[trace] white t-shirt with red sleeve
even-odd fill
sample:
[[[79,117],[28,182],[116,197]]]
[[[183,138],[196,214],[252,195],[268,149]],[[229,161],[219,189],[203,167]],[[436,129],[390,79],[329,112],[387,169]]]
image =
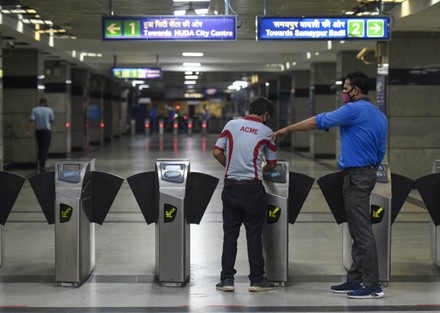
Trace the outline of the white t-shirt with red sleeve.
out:
[[[216,142],[214,148],[224,152],[226,156],[226,167],[225,178],[236,180],[262,180],[262,167],[263,155],[268,163],[276,163],[276,146],[270,137],[273,132],[270,128],[263,124],[261,120],[257,118],[247,116],[243,118],[229,121],[225,126]]]

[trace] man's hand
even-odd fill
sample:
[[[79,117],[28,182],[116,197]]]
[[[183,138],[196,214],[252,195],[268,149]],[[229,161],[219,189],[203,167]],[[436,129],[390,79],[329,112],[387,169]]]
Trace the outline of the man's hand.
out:
[[[271,135],[271,139],[274,140],[280,140],[280,141],[285,138],[285,137],[288,133],[289,132],[285,129],[287,128],[282,128],[284,129],[281,129],[275,132]]]

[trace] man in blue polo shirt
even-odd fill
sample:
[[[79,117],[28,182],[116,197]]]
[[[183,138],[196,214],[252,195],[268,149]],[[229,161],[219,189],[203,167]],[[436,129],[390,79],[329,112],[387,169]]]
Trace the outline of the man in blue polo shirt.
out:
[[[38,160],[39,172],[43,172],[46,171],[45,165],[51,140],[51,124],[54,120],[54,114],[52,109],[48,107],[47,99],[43,98],[39,100],[39,105],[33,108],[30,117],[30,121],[29,128],[26,134],[30,135],[31,130],[35,125],[35,132],[38,148]]]
[[[344,204],[346,210],[349,229],[353,241],[352,252],[352,265],[347,274],[347,281],[339,285],[331,286],[331,291],[335,293],[344,293],[350,298],[371,299],[384,297],[384,293],[378,280],[379,275],[376,245],[371,223],[369,198],[376,182],[376,169],[383,159],[386,151],[387,129],[387,120],[385,115],[366,98],[369,91],[369,79],[362,71],[355,71],[347,75],[345,79],[342,94],[342,100],[345,105],[334,111],[320,114],[279,130],[273,134],[272,138],[282,138],[290,132],[319,129],[327,131],[330,127],[339,126],[340,130],[341,145],[338,163],[343,172],[344,178],[343,188]]]

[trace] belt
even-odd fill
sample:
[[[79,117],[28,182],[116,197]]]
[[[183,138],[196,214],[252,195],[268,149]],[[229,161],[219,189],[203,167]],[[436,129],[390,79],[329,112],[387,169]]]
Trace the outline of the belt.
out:
[[[350,174],[354,174],[356,171],[363,170],[377,170],[378,166],[370,165],[368,165],[366,166],[352,167],[344,168],[342,172],[343,172],[344,175]]]
[[[262,183],[261,180],[252,179],[246,180],[241,180],[225,179],[224,182],[225,185],[229,185],[238,184],[243,185],[256,184],[260,184]]]

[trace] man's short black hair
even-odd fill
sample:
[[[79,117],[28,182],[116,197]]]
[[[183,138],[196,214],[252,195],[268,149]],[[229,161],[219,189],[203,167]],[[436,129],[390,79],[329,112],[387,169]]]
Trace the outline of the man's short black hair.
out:
[[[48,104],[48,102],[46,98],[41,98],[39,101],[39,105],[42,106],[47,106]]]
[[[352,87],[357,87],[361,90],[363,94],[367,95],[370,89],[370,85],[368,76],[366,74],[359,70],[356,71],[347,74],[347,75],[345,79],[351,80],[350,81]]]
[[[268,99],[264,97],[260,96],[259,96],[252,99],[249,105],[249,114],[255,114],[259,116],[263,115],[265,113],[269,113],[271,117],[272,116],[274,112],[275,108],[274,104]]]

